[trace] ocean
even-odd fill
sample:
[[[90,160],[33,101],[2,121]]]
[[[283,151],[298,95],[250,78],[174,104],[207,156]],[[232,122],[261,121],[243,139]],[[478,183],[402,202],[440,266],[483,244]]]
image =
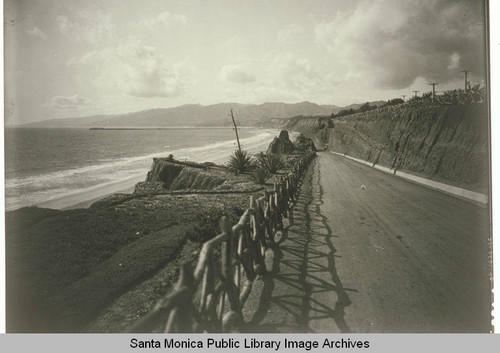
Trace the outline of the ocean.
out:
[[[79,128],[65,129],[7,128],[5,132],[5,188],[6,210],[11,210],[26,206],[43,205],[50,201],[81,194],[78,200],[83,201],[86,193],[126,180],[133,182],[145,179],[154,157],[165,157],[172,153],[176,159],[202,162],[209,161],[221,164],[225,163],[236,147],[234,130],[230,128],[177,128],[158,130],[92,130]],[[272,139],[277,135],[277,131],[252,128],[240,128],[239,132],[242,148],[253,153],[265,150]]]

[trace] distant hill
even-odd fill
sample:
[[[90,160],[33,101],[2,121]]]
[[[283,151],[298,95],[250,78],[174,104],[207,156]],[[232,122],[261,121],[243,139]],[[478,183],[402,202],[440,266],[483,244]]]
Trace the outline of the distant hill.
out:
[[[337,107],[327,114],[302,114],[294,116],[287,118],[271,118],[263,119],[256,124],[259,126],[279,129],[296,130],[298,124],[311,123],[311,121],[314,126],[318,119],[327,118],[333,114],[337,114],[341,111],[348,110],[357,110],[366,103],[361,103],[357,104],[353,104],[343,107]],[[370,106],[375,107],[379,107],[384,105],[387,101],[373,101],[371,102],[367,102]]]
[[[208,106],[198,105],[185,105],[177,107],[146,110],[132,113],[115,115],[101,115],[73,118],[49,120],[23,125],[27,127],[163,127],[186,126],[228,126],[232,123],[228,112],[232,107],[239,126],[252,126],[261,125],[260,122],[273,119],[281,119],[299,115],[329,115],[337,112],[343,108],[333,105],[320,105],[309,102],[304,102],[292,104],[276,102],[258,104],[222,103]]]

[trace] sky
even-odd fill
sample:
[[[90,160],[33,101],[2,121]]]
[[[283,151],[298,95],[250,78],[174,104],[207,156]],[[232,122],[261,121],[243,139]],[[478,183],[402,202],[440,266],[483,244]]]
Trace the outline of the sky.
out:
[[[224,102],[252,103],[309,101],[321,104],[345,105],[412,95],[412,90],[429,91],[431,82],[438,82],[437,91],[464,87],[463,69],[472,71],[469,77],[474,83],[484,80],[484,26],[482,0],[318,0],[314,1],[284,0],[204,0],[5,0],[5,122],[10,126],[48,119],[105,114],[116,114],[188,104],[214,104]]]

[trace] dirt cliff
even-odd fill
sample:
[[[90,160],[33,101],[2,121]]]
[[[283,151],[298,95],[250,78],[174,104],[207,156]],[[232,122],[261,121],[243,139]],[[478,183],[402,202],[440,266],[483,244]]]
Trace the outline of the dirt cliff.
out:
[[[371,111],[333,119],[326,117],[299,117],[288,119],[286,128],[299,131],[312,138],[318,146],[321,141],[330,150],[365,160],[369,162],[478,192],[487,193],[489,178],[488,131],[488,119],[487,106],[483,104],[428,106],[415,107],[407,104],[392,107],[380,108]]]
[[[87,209],[55,210],[32,207],[6,212],[6,264],[7,332],[120,332],[154,307],[158,301],[168,293],[178,278],[177,267],[186,261],[194,265],[203,242],[220,233],[219,221],[224,214],[234,225],[248,206],[250,195],[257,199],[265,194],[265,190],[272,190],[273,184],[306,155],[298,154],[284,156],[285,167],[270,177],[264,185],[252,181],[249,173],[233,174],[225,166],[176,160],[171,156],[155,159],[145,181],[138,183],[133,194],[116,194],[97,201]]]
[[[183,162],[177,161],[172,158],[154,158],[152,168],[148,173],[146,183],[160,183],[164,189],[169,190],[195,189],[206,190],[211,190],[224,183],[226,179],[220,176],[221,170],[215,166],[211,166],[189,162]]]

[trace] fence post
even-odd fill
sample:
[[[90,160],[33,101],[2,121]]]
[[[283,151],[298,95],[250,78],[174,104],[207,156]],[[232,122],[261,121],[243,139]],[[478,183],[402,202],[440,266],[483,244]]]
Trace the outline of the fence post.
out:
[[[192,298],[194,290],[194,279],[191,267],[189,263],[183,263],[180,269],[180,278],[174,290],[179,290],[185,287],[189,290],[188,291],[185,299],[181,305],[177,306],[170,311],[165,330],[166,333],[172,332],[176,328],[178,332],[189,332],[192,325]],[[179,309],[181,309],[183,317],[179,320],[177,317]]]
[[[220,227],[223,234],[225,235],[226,241],[222,243],[221,248],[221,271],[224,278],[224,282],[228,280],[227,273],[227,269],[229,266],[228,257],[231,253],[231,249],[228,245],[231,240],[232,232],[232,227],[229,221],[226,216],[223,216],[220,222]],[[219,305],[219,311],[218,316],[221,323],[224,313],[225,303],[226,291],[222,290]]]
[[[131,328],[128,332],[146,332],[155,328],[168,314],[168,319],[165,326],[165,332],[189,332],[202,330],[225,331],[237,329],[243,321],[242,309],[252,289],[253,281],[257,275],[266,272],[265,255],[266,248],[275,246],[275,233],[279,230],[283,230],[283,217],[288,217],[291,225],[293,221],[293,213],[291,209],[297,198],[300,178],[315,154],[308,154],[295,164],[292,171],[273,185],[273,191],[264,190],[264,196],[257,200],[250,195],[249,207],[241,217],[239,222],[233,227],[226,215],[222,217],[219,224],[222,233],[203,244],[194,274],[188,264],[183,264],[180,270],[180,278],[172,292],[160,300],[153,310]],[[219,274],[211,256],[215,244],[221,244],[221,280],[217,282],[214,274]],[[194,303],[193,299],[197,284],[201,284],[199,303]],[[246,276],[246,283],[242,286],[242,268]]]

